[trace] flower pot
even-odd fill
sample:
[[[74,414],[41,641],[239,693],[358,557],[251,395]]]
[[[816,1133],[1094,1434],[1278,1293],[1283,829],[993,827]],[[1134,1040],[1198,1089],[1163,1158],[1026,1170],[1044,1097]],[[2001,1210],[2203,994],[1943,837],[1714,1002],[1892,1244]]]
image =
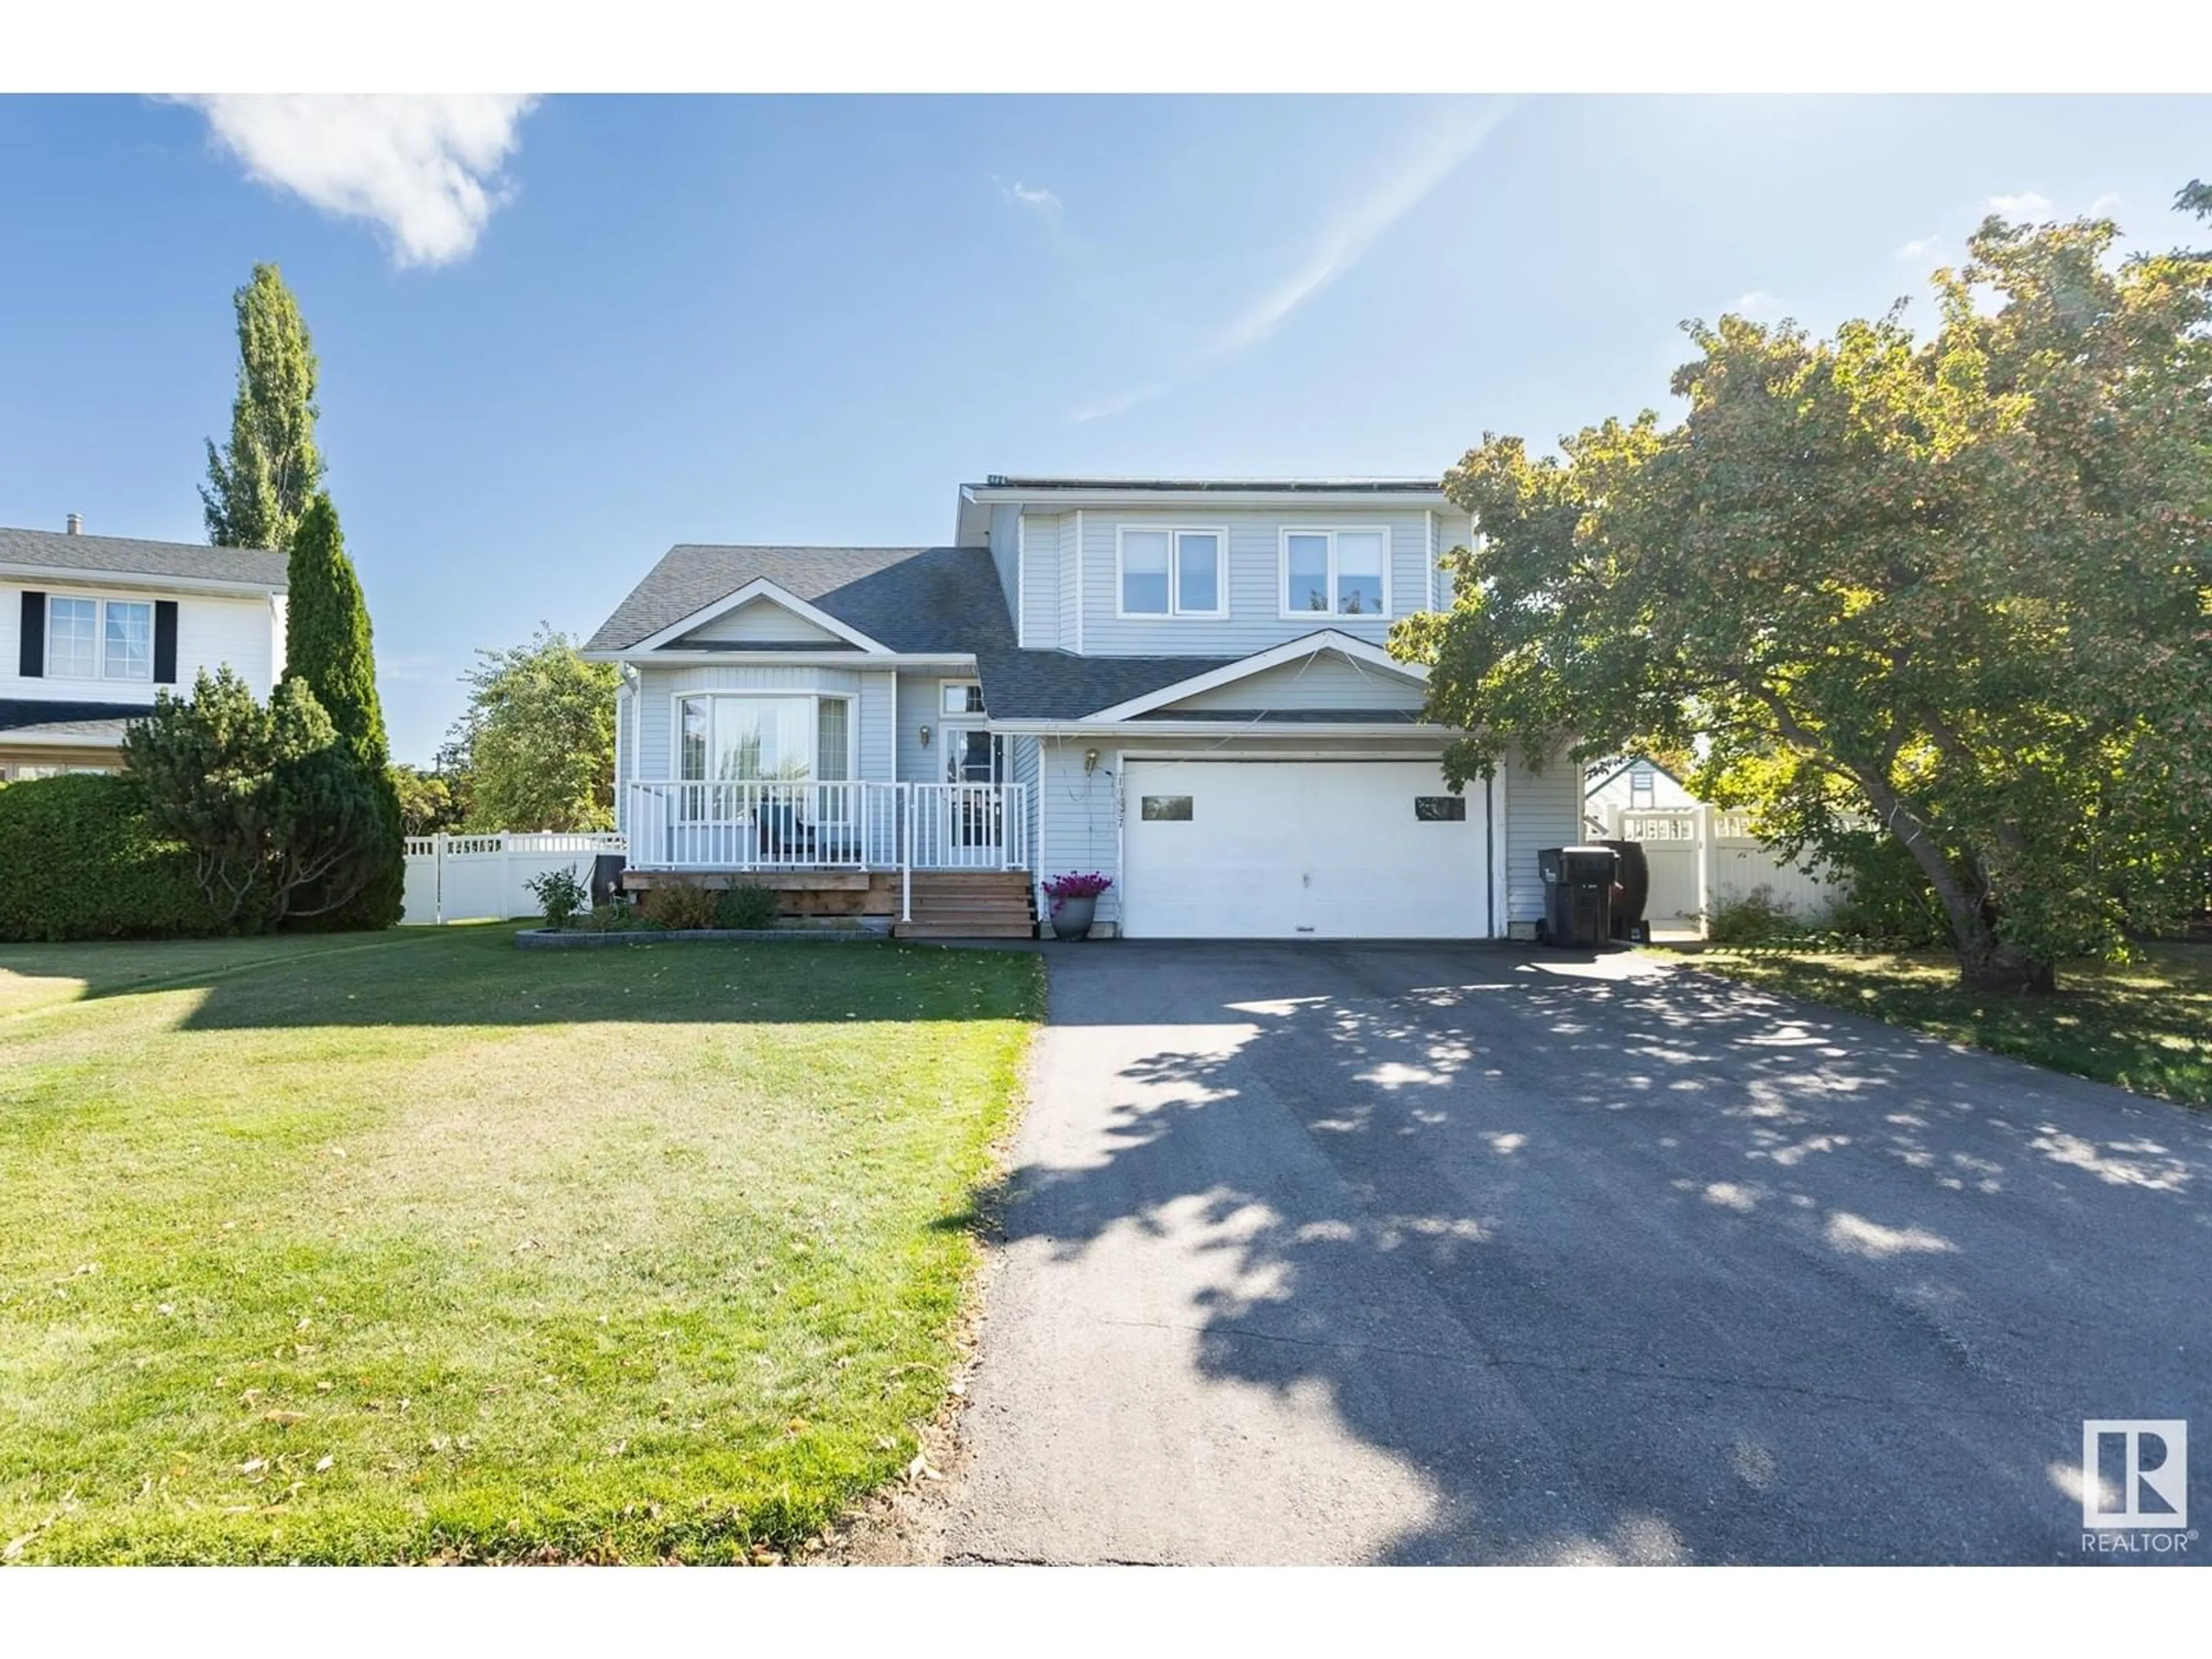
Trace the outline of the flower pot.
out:
[[[1081,939],[1087,936],[1093,922],[1097,901],[1095,896],[1061,898],[1054,904],[1050,919],[1054,937],[1062,940]]]

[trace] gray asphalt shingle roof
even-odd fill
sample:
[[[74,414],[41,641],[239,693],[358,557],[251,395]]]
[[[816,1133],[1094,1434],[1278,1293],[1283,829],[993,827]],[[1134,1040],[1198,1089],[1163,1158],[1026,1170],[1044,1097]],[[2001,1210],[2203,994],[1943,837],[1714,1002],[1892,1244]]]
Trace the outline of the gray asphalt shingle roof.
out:
[[[286,588],[286,558],[283,554],[259,550],[15,528],[0,527],[0,565],[32,566],[62,572],[100,573],[245,583],[280,592]]]
[[[586,650],[627,649],[763,577],[896,652],[965,653],[1012,642],[1010,620],[990,554],[985,548],[848,548],[678,544],[661,558],[586,643]]]
[[[989,550],[976,547],[901,549],[678,544],[663,556],[586,644],[588,651],[623,651],[703,611],[763,577],[896,652],[972,655],[992,718],[1004,720],[1074,720],[1242,660],[1235,656],[1090,656],[1019,648]],[[733,643],[704,647],[737,651],[801,647]],[[1374,714],[1316,713],[1298,717],[1376,720]]]
[[[1006,649],[978,653],[978,672],[986,706],[994,720],[1069,720],[1079,718],[1227,665],[1234,658],[1158,657],[1080,657],[1056,651]]]
[[[112,740],[118,735],[113,723],[145,716],[149,712],[148,706],[101,702],[0,699],[0,733],[33,732],[49,736],[82,736],[94,741]]]

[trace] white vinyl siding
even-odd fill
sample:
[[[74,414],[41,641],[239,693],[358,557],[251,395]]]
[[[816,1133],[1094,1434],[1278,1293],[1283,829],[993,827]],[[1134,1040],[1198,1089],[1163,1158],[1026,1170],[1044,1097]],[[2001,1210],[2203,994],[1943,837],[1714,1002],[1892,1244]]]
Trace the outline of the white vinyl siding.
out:
[[[1501,769],[1499,781],[1506,798],[1506,915],[1511,921],[1534,921],[1543,915],[1544,896],[1537,853],[1546,848],[1575,844],[1582,840],[1582,779],[1578,769],[1563,753],[1553,757],[1540,772],[1516,763],[1509,774]],[[1466,786],[1471,800],[1480,799],[1483,781],[1475,778]]]
[[[1023,610],[1020,638],[1028,649],[1052,649],[1060,647],[1063,604],[1061,559],[1062,526],[1060,516],[1030,514],[1024,516],[1021,537],[1023,563],[1019,597]],[[1072,599],[1073,590],[1072,572],[1067,574],[1066,597]]]
[[[1083,637],[1079,613],[1086,597],[1086,579],[1079,563],[1079,540],[1088,537],[1093,525],[1100,522],[1096,516],[1076,512],[1060,515],[1058,543],[1058,634],[1050,645],[1065,651],[1076,652]],[[1103,596],[1109,615],[1112,608],[1110,544],[1108,540]],[[1031,648],[1039,648],[1042,643],[1032,635]],[[1110,524],[1106,533],[1110,538]]]
[[[941,781],[941,752],[937,745],[943,719],[939,705],[942,675],[933,672],[898,673],[896,702],[898,723],[896,735],[895,781],[923,782]],[[920,740],[920,729],[926,725],[932,729],[932,744],[925,750]]]
[[[708,643],[766,644],[802,644],[831,649],[852,649],[850,641],[768,598],[757,598],[707,623],[682,637],[678,645]]]
[[[52,582],[14,577],[0,586],[0,698],[40,701],[96,701],[150,705],[159,687],[149,679],[101,678],[96,658],[106,625],[95,621],[95,665],[90,679],[58,675],[50,664],[42,676],[27,678],[20,675],[22,593],[26,589],[46,593],[49,615],[55,599],[118,600],[150,606],[158,599],[173,599],[178,605],[177,679],[173,690],[188,694],[198,672],[228,665],[263,699],[272,690],[282,644],[281,608],[264,595],[232,596],[189,592],[164,593],[151,583],[137,592],[73,587],[58,574]]]
[[[1116,750],[1103,749],[1097,769],[1086,775],[1083,763],[1087,744],[1071,739],[1043,738],[1038,793],[1043,827],[1036,865],[1044,876],[1095,870],[1116,878],[1116,885],[1100,896],[1095,915],[1100,921],[1117,921],[1120,915],[1117,777],[1120,758]]]
[[[1164,717],[1176,711],[1339,708],[1351,710],[1419,710],[1425,703],[1426,684],[1329,652],[1319,652],[1301,661],[1287,663],[1181,700],[1161,711]]]
[[[988,532],[988,545],[1010,616],[1015,613],[1018,603],[1021,579],[1018,561],[1021,544],[1020,512],[1018,503],[994,503],[990,511]]]

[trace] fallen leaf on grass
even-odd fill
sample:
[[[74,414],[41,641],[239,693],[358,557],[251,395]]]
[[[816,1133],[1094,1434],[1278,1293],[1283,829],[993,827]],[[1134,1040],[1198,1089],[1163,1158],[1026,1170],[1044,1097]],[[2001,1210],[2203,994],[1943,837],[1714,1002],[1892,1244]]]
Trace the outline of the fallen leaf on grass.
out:
[[[318,1462],[314,1467],[314,1472],[319,1474],[330,1471],[334,1466],[334,1458],[326,1455]]]

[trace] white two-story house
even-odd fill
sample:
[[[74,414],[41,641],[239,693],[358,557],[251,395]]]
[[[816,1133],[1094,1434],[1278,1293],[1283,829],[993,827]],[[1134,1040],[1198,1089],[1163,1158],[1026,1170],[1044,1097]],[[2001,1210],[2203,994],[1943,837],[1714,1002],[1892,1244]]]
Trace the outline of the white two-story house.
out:
[[[1487,938],[1541,915],[1536,849],[1577,839],[1582,779],[1571,764],[1521,765],[1455,794],[1438,769],[1447,731],[1425,720],[1425,675],[1384,648],[1392,622],[1446,599],[1440,555],[1469,540],[1469,523],[1432,481],[996,477],[960,488],[951,545],[891,549],[679,545],[668,551],[587,643],[586,656],[618,664],[617,816],[635,885],[675,872],[848,884],[851,908],[894,917],[910,933],[1025,931],[1048,911],[1040,888],[1054,873],[1097,871],[1113,878],[1099,920],[1131,938]]]
[[[264,699],[283,672],[287,560],[276,553],[83,534],[76,514],[64,532],[0,528],[0,780],[36,777],[57,772],[119,769],[124,726],[164,689],[188,692],[199,671],[228,665]]]

